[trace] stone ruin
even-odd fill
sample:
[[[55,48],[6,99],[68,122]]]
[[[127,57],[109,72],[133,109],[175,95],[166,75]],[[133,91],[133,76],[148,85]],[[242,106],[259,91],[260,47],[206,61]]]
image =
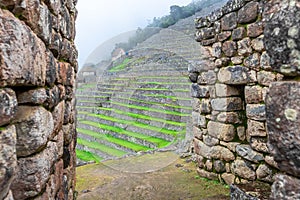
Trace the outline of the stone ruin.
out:
[[[193,98],[193,118],[194,148],[197,159],[199,175],[210,179],[219,180],[229,184],[248,183],[252,181],[259,181],[273,183],[270,199],[300,199],[300,193],[300,134],[299,130],[300,120],[300,85],[299,81],[300,69],[300,21],[300,2],[292,0],[272,0],[268,1],[258,0],[237,0],[229,2],[222,8],[205,17],[199,18],[195,21],[196,31],[196,39],[202,46],[206,56],[198,66],[189,69],[191,84],[191,94]],[[246,194],[232,194],[231,199],[257,199]]]
[[[189,68],[190,78],[192,82],[194,149],[197,158],[199,174],[210,179],[220,180],[230,184],[248,183],[250,181],[261,181],[272,183],[271,199],[299,199],[300,175],[299,109],[300,89],[299,77],[300,73],[299,21],[300,17],[300,4],[298,0],[231,0],[221,9],[208,16],[196,20],[197,39],[202,45],[204,58],[199,64]],[[76,0],[53,1],[49,0],[0,0],[0,7],[0,62],[0,114],[0,199],[74,199],[75,187],[75,153],[76,139],[74,99],[75,81],[77,70],[77,52],[74,45],[76,10]],[[251,198],[237,194],[234,198],[240,199]]]
[[[10,200],[15,199],[73,199],[75,190],[75,149],[76,143],[75,112],[74,108],[75,102],[74,94],[77,69],[77,51],[74,44],[76,11],[75,6],[77,0],[65,0],[61,1],[45,0],[0,0],[0,117],[0,199]]]

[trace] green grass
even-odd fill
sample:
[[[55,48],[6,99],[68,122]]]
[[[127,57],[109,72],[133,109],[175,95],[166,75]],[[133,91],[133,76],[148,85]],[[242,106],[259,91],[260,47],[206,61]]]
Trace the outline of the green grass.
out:
[[[111,111],[121,115],[125,115],[133,118],[140,119],[155,121],[164,123],[172,125],[181,127],[185,127],[186,125],[187,124],[183,122],[179,122],[167,120],[160,118],[153,117],[148,115],[139,114],[130,112],[124,112],[124,111],[113,108],[108,108],[100,107],[97,109],[105,111]],[[80,114],[89,114],[88,112],[82,111],[77,112]],[[90,114],[92,114],[91,112]]]
[[[140,151],[144,151],[151,150],[151,148],[130,142],[122,139],[116,138],[108,134],[100,134],[96,132],[89,130],[78,128],[77,127],[77,131],[83,134],[91,136],[100,140],[104,140],[112,143],[117,144],[121,146],[123,146],[127,148],[131,149],[136,152]]]
[[[175,136],[178,134],[178,131],[171,130],[164,128],[152,126],[144,123],[139,122],[132,120],[127,120],[119,119],[109,116],[108,116],[101,114],[88,113],[87,115],[94,117],[95,117],[109,121],[110,121],[123,124],[135,126],[144,129],[146,129],[170,135]]]
[[[192,99],[188,98],[180,97],[167,95],[159,94],[148,94],[143,96],[153,97],[164,98],[169,98],[173,100],[173,99],[175,100],[179,99],[177,100],[189,100],[189,101]]]
[[[190,87],[191,83],[188,82],[184,83],[178,82],[147,82],[135,81],[132,83],[139,84],[143,84],[158,85],[189,85]]]
[[[104,159],[90,152],[82,150],[76,149],[76,153],[77,157],[78,158],[83,161],[96,161],[94,162],[98,163],[102,160]]]
[[[160,88],[128,88],[131,89],[136,90],[151,91],[171,91],[169,90],[176,92],[188,92],[191,90],[183,89],[176,89]]]
[[[109,147],[105,145],[100,144],[96,142],[92,142],[85,140],[81,138],[77,138],[77,143],[84,146],[98,150],[113,156],[120,157],[127,154],[126,152],[122,151]]]
[[[117,72],[121,70],[125,69],[126,65],[132,60],[128,58],[125,58],[123,62],[120,64],[111,68],[109,71],[110,72]]]
[[[149,111],[156,112],[160,113],[173,115],[185,117],[183,116],[189,116],[190,114],[183,113],[175,111],[172,111],[157,109],[149,107],[134,105],[129,105],[124,103],[114,102],[116,101],[111,101],[111,104],[113,104],[126,107],[135,109]]]
[[[92,126],[100,128],[104,130],[113,132],[125,135],[132,137],[150,142],[154,144],[159,148],[161,148],[169,145],[172,143],[168,141],[163,139],[150,136],[144,135],[143,134],[130,131],[128,131],[119,127],[112,126],[95,122],[88,121],[84,120],[80,120],[80,123],[86,124]]]

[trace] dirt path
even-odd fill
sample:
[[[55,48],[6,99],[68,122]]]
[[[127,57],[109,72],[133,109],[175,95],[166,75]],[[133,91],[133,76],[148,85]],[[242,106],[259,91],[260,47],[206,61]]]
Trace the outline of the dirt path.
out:
[[[222,200],[229,199],[229,189],[225,186],[212,181],[208,181],[199,177],[196,172],[195,164],[186,159],[180,159],[177,154],[170,152],[160,152],[162,153],[147,154],[140,156],[126,158],[124,159],[109,161],[99,164],[91,164],[77,168],[77,191],[79,192],[78,199],[81,200],[164,200],[198,200],[202,199],[217,200]]]

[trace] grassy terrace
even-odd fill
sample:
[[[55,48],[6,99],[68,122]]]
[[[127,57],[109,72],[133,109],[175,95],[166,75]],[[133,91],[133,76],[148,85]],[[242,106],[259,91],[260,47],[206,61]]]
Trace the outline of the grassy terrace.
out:
[[[102,159],[103,161],[103,158],[96,155],[90,152],[82,150],[76,149],[76,154],[77,158],[78,158],[83,161],[96,161],[94,162],[99,163]]]
[[[127,152],[115,149],[110,147],[96,142],[92,142],[85,140],[81,138],[77,138],[77,143],[81,145],[86,146],[90,148],[98,150],[106,154],[116,157],[120,157],[127,154]]]
[[[144,129],[150,130],[170,135],[175,136],[178,134],[178,131],[171,130],[163,128],[153,126],[139,122],[132,120],[127,120],[119,119],[112,117],[100,114],[89,113],[85,112],[87,113],[82,113],[90,116],[102,119],[109,121],[118,123],[123,124],[130,125]]]
[[[185,127],[186,125],[187,124],[183,122],[179,122],[167,120],[150,116],[148,115],[140,114],[129,112],[124,112],[124,111],[113,108],[108,108],[100,107],[99,110],[110,111],[114,112],[120,115],[124,115],[137,119],[141,119],[154,121],[161,122],[172,125],[181,127]],[[88,114],[88,112],[80,111],[77,113],[82,114]]]
[[[144,151],[151,150],[151,148],[130,142],[122,139],[116,138],[108,134],[102,134],[89,130],[78,128],[77,127],[77,131],[83,134],[91,136],[100,140],[102,140],[110,142],[127,148],[131,149],[136,152],[140,151]]]
[[[128,58],[126,58],[122,63],[116,66],[112,67],[109,71],[110,72],[117,72],[121,70],[125,69],[126,65],[132,60]]]
[[[184,116],[189,116],[189,114],[179,112],[175,111],[172,111],[157,109],[149,107],[133,105],[130,105],[123,103],[112,101],[111,100],[111,104],[120,106],[130,108],[141,110],[148,111],[156,112],[160,113],[173,115],[177,116],[186,117]]]
[[[106,125],[107,124],[103,124],[96,122],[89,121],[83,120],[79,120],[80,123],[89,125],[95,127],[100,128],[104,130],[120,134],[125,135],[139,139],[155,144],[157,147],[158,148],[162,148],[172,143],[168,141],[163,139],[150,136],[144,135],[143,134],[125,130],[125,129],[119,127]]]

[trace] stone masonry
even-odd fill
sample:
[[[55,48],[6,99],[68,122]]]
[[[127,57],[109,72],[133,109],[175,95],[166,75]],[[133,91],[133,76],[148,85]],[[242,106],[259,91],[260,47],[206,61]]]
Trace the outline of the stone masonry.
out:
[[[300,84],[299,80],[300,72],[300,25],[300,3],[296,0],[272,0],[268,1],[258,0],[231,0],[224,7],[207,16],[195,19],[196,33],[196,39],[203,48],[206,56],[197,68],[189,71],[191,77],[198,77],[192,79],[191,94],[193,98],[194,144],[194,149],[197,158],[199,175],[210,179],[219,180],[228,184],[248,183],[250,181],[260,181],[273,183],[271,199],[299,199],[300,171],[300,133],[299,129],[300,121]]]
[[[74,99],[75,81],[77,70],[77,51],[74,44],[76,11],[75,6],[78,0],[0,0],[0,117],[0,199],[10,200],[15,199],[73,199],[75,190],[75,173],[76,157],[75,152],[76,140]]]

